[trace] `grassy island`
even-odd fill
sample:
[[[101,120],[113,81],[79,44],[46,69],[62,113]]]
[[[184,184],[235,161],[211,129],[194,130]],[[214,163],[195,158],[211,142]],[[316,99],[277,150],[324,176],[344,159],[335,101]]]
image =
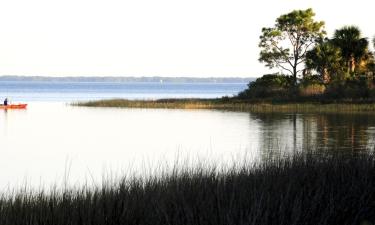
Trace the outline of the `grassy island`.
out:
[[[132,108],[151,108],[174,109],[210,109],[234,111],[253,112],[276,112],[299,113],[370,113],[375,112],[375,103],[365,101],[361,102],[343,101],[338,103],[334,102],[325,103],[317,102],[277,102],[263,101],[257,102],[235,99],[220,98],[216,99],[171,99],[149,100],[137,100],[115,99],[74,103],[73,105],[91,107],[109,107]]]

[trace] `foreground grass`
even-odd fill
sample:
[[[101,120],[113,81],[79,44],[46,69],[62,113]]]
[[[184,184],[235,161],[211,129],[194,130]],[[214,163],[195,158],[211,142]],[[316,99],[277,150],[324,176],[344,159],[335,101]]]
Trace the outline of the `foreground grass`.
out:
[[[332,102],[328,103],[316,103],[312,102],[302,103],[278,103],[256,102],[251,102],[240,100],[222,98],[224,99],[171,99],[149,100],[136,100],[116,99],[81,102],[73,104],[77,106],[98,107],[115,107],[138,108],[158,108],[181,109],[214,109],[236,111],[263,112],[291,112],[302,113],[306,112],[310,113],[331,112],[335,113],[368,112],[375,112],[375,103],[370,103],[362,102],[356,103],[348,102],[336,103]]]
[[[179,170],[157,177],[124,179],[116,185],[76,190],[53,191],[49,193],[39,192],[21,192],[3,196],[0,201],[0,224],[5,225],[30,224],[34,225],[45,224],[62,225],[89,224],[93,225],[120,224],[156,225],[181,224],[187,225],[208,224],[216,225],[269,224],[298,224],[375,224],[375,155],[361,155],[354,157],[321,157],[297,156],[284,160],[270,160],[259,166],[246,165],[224,171],[213,168],[202,168]]]

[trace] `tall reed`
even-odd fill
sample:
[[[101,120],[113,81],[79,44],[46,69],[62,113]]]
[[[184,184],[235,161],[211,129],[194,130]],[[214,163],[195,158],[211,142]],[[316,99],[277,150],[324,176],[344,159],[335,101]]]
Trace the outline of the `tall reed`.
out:
[[[149,100],[137,100],[115,99],[111,99],[109,100],[103,100],[83,102],[73,103],[75,106],[98,107],[112,107],[135,108],[152,108],[187,109],[212,109],[236,111],[257,112],[277,112],[300,113],[375,113],[375,103],[356,103],[346,102],[338,103],[332,102],[327,104],[318,102],[292,103],[284,102],[250,102],[239,100],[229,99],[171,99]]]
[[[21,191],[3,195],[0,200],[0,225],[23,225],[27,224],[38,225],[76,225],[80,224],[101,225],[118,225],[123,224],[154,225],[182,224],[187,225],[208,225],[283,224],[287,225],[296,224],[375,224],[375,156],[369,153],[353,156],[327,156],[321,157],[301,155],[283,159],[270,159],[259,165],[248,164],[224,170],[212,167],[208,168],[201,167],[193,169],[176,169],[172,172],[146,178],[125,178],[116,183],[95,188],[85,187],[78,189],[66,189],[44,192]]]

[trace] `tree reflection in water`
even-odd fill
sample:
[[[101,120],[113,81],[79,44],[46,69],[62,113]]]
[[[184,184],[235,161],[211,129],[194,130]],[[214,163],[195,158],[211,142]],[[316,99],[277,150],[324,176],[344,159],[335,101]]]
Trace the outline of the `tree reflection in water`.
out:
[[[347,153],[357,153],[367,151],[373,151],[374,147],[375,133],[375,115],[367,114],[303,114],[269,113],[250,113],[251,120],[256,120],[260,126],[260,151],[266,157],[281,157],[299,152],[305,153],[310,152],[316,154]]]

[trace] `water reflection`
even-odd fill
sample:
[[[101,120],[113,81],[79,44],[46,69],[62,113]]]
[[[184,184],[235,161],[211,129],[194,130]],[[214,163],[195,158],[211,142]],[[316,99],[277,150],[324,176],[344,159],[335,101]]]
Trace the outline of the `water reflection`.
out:
[[[188,157],[190,164],[201,162],[224,164],[243,159],[244,155],[255,161],[270,156],[280,156],[310,151],[314,153],[353,152],[372,151],[375,141],[375,119],[374,115],[293,114],[230,112],[210,110],[125,109],[71,107],[63,104],[43,103],[34,103],[26,110],[4,111],[0,112],[0,190],[8,185],[12,187],[23,184],[26,178],[28,184],[32,186],[56,184],[69,180],[73,185],[95,179],[99,184],[105,172],[114,171],[119,174],[137,171],[141,173],[155,170],[166,164],[173,165],[178,158],[183,160]],[[65,171],[70,171],[68,177]]]
[[[366,114],[289,114],[267,113],[250,113],[251,120],[256,120],[260,125],[262,133],[260,142],[260,149],[262,149],[262,155],[269,156],[284,155],[299,152],[303,152],[312,151],[316,154],[321,153],[333,153],[342,152],[340,153],[371,151],[374,149],[375,131],[374,127],[375,123],[375,115]]]

